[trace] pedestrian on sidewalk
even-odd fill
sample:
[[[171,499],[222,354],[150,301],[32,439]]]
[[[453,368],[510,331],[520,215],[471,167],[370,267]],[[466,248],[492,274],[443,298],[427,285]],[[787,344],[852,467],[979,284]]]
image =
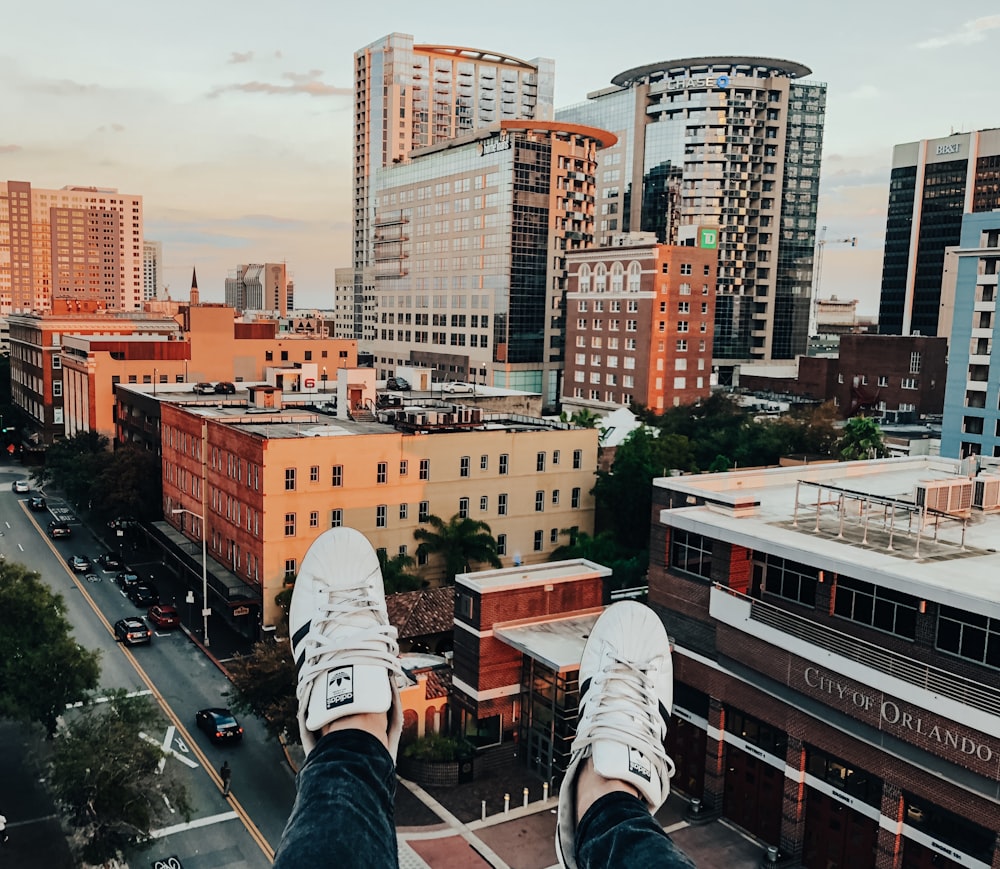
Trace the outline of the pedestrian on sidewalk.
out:
[[[223,784],[223,795],[228,796],[230,792],[232,770],[227,760],[225,761],[219,771]]]

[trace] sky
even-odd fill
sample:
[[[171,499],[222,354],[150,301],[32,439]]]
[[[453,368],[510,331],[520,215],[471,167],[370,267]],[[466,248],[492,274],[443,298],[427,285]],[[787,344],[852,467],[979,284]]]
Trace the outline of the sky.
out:
[[[993,4],[933,0],[850,0],[821,4],[786,0],[741,4],[679,4],[633,0],[626,4],[580,0],[569,3],[407,2],[322,3],[304,0],[172,0],[168,3],[51,0],[8,4],[2,16],[4,38],[0,43],[0,179],[30,181],[34,187],[99,186],[144,196],[145,238],[163,242],[166,285],[174,299],[187,299],[192,268],[196,266],[202,301],[222,301],[226,272],[244,262],[286,261],[296,284],[296,307],[332,307],[334,269],[350,266],[352,79],[353,52],[391,32],[411,33],[419,43],[473,47],[530,60],[542,56],[555,60],[557,108],[580,101],[625,69],[668,59],[709,55],[754,55],[793,60],[812,68],[811,79],[828,83],[828,97],[818,221],[826,230],[820,297],[858,298],[860,313],[877,314],[892,145],[1000,125],[995,69],[1000,50],[1000,15]],[[840,242],[857,236],[857,247]]]

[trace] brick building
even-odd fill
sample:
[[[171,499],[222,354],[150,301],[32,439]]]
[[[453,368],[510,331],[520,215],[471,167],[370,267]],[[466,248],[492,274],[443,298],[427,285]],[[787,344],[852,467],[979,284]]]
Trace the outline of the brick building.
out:
[[[673,786],[723,815],[803,867],[1000,867],[997,833],[1000,826],[1000,596],[995,542],[1000,531],[1000,478],[984,473],[972,480],[960,462],[924,457],[822,465],[655,480],[648,597],[674,639],[675,703],[667,745],[678,767]]]

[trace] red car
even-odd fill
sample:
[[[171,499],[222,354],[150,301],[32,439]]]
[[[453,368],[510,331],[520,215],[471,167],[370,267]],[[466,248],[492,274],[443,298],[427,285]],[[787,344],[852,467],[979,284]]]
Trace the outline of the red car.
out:
[[[166,605],[156,605],[149,608],[147,615],[148,620],[157,628],[162,629],[173,629],[180,627],[180,619],[178,611],[174,606]]]

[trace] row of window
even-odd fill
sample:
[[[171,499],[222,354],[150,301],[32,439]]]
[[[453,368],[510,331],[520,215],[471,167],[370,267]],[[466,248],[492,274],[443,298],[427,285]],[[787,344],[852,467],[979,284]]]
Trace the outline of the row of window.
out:
[[[911,390],[915,390],[919,388],[919,379],[912,377],[900,377],[900,388]],[[889,387],[889,377],[881,374],[877,379],[877,387]],[[867,375],[857,375],[855,378],[855,384],[868,385],[869,380]],[[844,376],[842,373],[838,375],[838,384],[844,384]]]

